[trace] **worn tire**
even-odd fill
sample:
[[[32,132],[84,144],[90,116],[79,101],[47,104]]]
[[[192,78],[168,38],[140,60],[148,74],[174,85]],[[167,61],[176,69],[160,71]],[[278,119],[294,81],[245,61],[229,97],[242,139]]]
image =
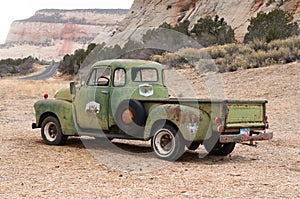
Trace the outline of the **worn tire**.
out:
[[[152,149],[157,157],[164,160],[171,161],[175,161],[179,158],[181,157],[185,150],[185,142],[181,134],[178,130],[177,128],[170,124],[165,124],[163,127],[155,128],[153,132],[154,132],[151,142],[151,145]]]
[[[63,135],[61,127],[59,120],[55,117],[51,116],[47,116],[43,121],[41,127],[41,135],[45,144],[50,145],[63,145],[66,143],[68,136],[64,135]]]
[[[186,145],[189,150],[195,150],[199,148],[200,144],[200,142],[194,142],[190,143]]]
[[[128,134],[137,138],[143,138],[144,126],[145,126],[146,118],[146,112],[144,107],[142,103],[136,100],[135,100],[129,99],[131,100],[125,100],[120,103],[115,114],[115,121],[118,127],[123,131]]]
[[[206,149],[209,154],[219,156],[226,156],[232,152],[234,150],[236,143],[225,143],[223,144],[218,141],[213,147],[206,142],[204,142],[205,149]]]

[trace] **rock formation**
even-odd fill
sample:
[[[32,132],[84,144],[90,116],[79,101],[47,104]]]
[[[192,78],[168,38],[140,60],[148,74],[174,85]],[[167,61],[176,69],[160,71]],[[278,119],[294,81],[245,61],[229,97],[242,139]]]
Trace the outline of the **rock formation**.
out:
[[[288,11],[294,16],[294,20],[300,23],[300,0],[219,0],[135,0],[131,8],[126,17],[122,22],[118,29],[117,33],[124,32],[134,32],[135,29],[150,27],[157,27],[165,22],[173,24],[184,21],[187,18],[191,23],[191,28],[201,17],[218,15],[224,18],[227,23],[232,26],[235,31],[237,40],[242,41],[244,36],[247,32],[247,28],[250,23],[251,17],[255,17],[259,11],[267,12],[272,10],[278,8]]]
[[[124,9],[110,9],[102,10],[98,9],[80,10],[65,10],[47,9],[37,11],[34,16],[24,20],[19,20],[13,22],[6,40],[5,47],[6,49],[1,48],[1,52],[6,50],[9,48],[17,47],[18,49],[11,51],[11,57],[27,56],[26,49],[36,49],[33,51],[29,51],[36,56],[43,57],[45,52],[48,57],[58,58],[64,55],[73,53],[76,49],[84,47],[93,41],[97,36],[99,41],[104,40],[108,37],[110,37],[112,33],[127,14],[128,10]],[[15,52],[23,48],[23,52]],[[2,53],[5,57],[5,52]],[[37,50],[38,47],[41,51]]]

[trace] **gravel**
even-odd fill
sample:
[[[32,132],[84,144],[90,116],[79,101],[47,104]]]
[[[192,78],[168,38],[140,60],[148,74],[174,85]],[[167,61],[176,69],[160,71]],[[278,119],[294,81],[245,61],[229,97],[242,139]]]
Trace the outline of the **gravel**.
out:
[[[259,142],[256,147],[238,144],[233,153],[225,157],[206,156],[202,146],[196,151],[187,151],[179,161],[173,163],[157,160],[151,152],[149,143],[144,142],[115,140],[113,145],[106,141],[101,141],[86,137],[82,139],[76,138],[70,138],[65,146],[48,146],[42,143],[39,130],[31,130],[31,124],[34,120],[33,103],[45,92],[39,89],[42,85],[49,85],[50,80],[37,82],[12,80],[1,80],[0,100],[0,198],[7,198],[300,198],[300,128],[299,124],[300,112],[300,64],[296,63],[285,65],[279,65],[256,69],[244,70],[218,75],[223,82],[226,99],[265,99],[269,101],[267,108],[270,120],[271,129],[274,133],[274,139],[270,141]],[[206,97],[210,94],[202,90],[207,82],[204,78],[214,74],[199,75],[195,69],[177,70],[177,72],[185,77],[195,90],[197,97]],[[22,87],[32,86],[35,91],[29,94],[25,92],[18,93]],[[68,85],[67,81],[53,86]],[[53,96],[54,92],[48,93]]]

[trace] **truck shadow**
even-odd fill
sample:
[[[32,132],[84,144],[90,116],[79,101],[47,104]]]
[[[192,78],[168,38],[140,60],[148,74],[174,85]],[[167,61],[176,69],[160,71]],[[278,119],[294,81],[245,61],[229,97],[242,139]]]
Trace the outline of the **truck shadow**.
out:
[[[138,141],[113,140],[112,142],[106,139],[96,139],[90,138],[86,139],[78,138],[69,138],[69,139],[65,147],[78,148],[85,148],[88,150],[92,150],[94,154],[97,154],[102,157],[104,156],[127,155],[130,159],[135,157],[141,160],[149,161],[151,159],[157,159],[151,148],[150,143],[146,142]],[[200,163],[210,165],[216,165],[234,163],[250,163],[253,159],[238,155],[218,156],[209,155],[201,145],[196,151],[187,150],[176,162],[181,163]]]

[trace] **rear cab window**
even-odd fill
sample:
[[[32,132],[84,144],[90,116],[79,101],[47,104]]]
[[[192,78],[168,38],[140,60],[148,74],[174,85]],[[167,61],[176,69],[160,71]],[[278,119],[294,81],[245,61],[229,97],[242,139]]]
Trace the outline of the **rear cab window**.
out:
[[[132,81],[135,82],[157,82],[158,80],[158,71],[154,68],[141,68],[135,67],[137,68],[132,68],[131,77],[132,75]]]

